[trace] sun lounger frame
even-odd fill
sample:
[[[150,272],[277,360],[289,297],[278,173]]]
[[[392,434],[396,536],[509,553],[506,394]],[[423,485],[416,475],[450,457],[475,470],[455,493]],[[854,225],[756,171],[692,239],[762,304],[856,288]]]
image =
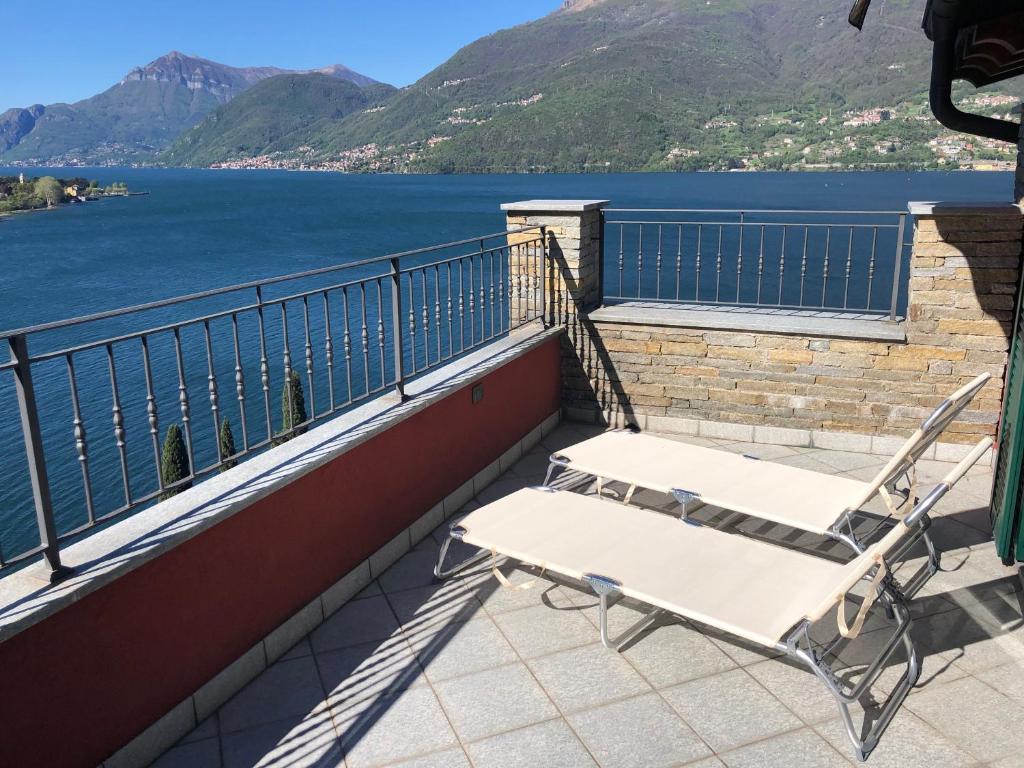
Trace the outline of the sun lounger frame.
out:
[[[884,607],[887,622],[893,627],[891,635],[879,653],[869,662],[856,684],[850,685],[842,681],[827,658],[834,644],[822,649],[811,639],[810,631],[814,622],[808,619],[801,620],[773,646],[765,645],[809,669],[822,683],[834,698],[858,761],[865,761],[874,749],[911,689],[919,679],[921,668],[918,655],[910,635],[912,621],[909,606],[910,598],[891,575],[891,570],[877,586],[877,599]],[[881,553],[887,563],[906,548],[904,541],[943,497],[992,446],[992,438],[985,438],[896,525],[884,538],[890,545]],[[588,572],[582,580],[599,598],[599,632],[602,645],[617,652],[651,626],[660,616],[669,612],[659,608],[652,610],[614,639],[609,634],[608,613],[614,599],[621,595],[621,585],[611,577]],[[906,654],[905,668],[898,682],[878,709],[876,718],[865,732],[858,730],[850,709],[871,687],[885,670],[887,662],[901,646]],[[458,521],[452,524],[449,535],[441,545],[435,572],[439,578],[446,578],[494,553],[483,551],[448,569],[443,568],[452,541],[461,541],[468,532]],[[874,566],[860,577],[874,583],[880,566]],[[701,527],[700,523],[683,518],[679,524]],[[552,493],[562,493],[547,486],[537,489]],[[874,600],[869,593],[865,598]]]

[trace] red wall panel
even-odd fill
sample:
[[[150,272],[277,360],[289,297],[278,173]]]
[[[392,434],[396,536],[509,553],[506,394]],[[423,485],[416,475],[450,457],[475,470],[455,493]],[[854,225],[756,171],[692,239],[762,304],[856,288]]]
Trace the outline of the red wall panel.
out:
[[[73,604],[0,645],[0,765],[91,766],[104,759],[185,698],[290,616],[491,462],[559,407],[559,342],[556,337],[483,378],[484,400],[473,405],[470,386],[459,390],[327,464]]]

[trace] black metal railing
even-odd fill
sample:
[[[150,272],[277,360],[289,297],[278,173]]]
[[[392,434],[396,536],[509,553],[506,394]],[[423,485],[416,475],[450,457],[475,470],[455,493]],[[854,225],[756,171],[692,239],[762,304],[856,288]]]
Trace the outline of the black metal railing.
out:
[[[906,310],[906,274],[911,243],[905,242],[907,214],[900,212],[676,209],[605,209],[604,216],[603,290],[605,302],[638,300],[738,307],[771,307],[790,310],[826,310],[887,316],[894,321]]]
[[[42,555],[55,574],[61,574],[60,543],[187,487],[195,481],[304,431],[311,425],[390,390],[404,397],[406,382],[536,319],[553,322],[554,300],[544,276],[546,253],[544,228],[523,229],[338,265],[0,333],[10,350],[10,361],[0,363],[0,412],[9,416],[0,423],[0,468],[5,479],[0,494],[0,569]],[[187,462],[185,475],[169,482],[162,469],[165,435],[172,422],[181,430]],[[226,421],[236,435],[234,447],[222,435]]]

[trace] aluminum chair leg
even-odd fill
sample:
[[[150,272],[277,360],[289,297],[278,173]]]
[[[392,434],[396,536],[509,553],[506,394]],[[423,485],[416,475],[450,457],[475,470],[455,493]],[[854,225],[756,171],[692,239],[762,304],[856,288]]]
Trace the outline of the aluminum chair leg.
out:
[[[661,609],[654,609],[642,617],[617,637],[611,639],[608,626],[609,597],[620,593],[620,585],[612,579],[592,574],[586,574],[583,579],[595,592],[599,597],[600,602],[599,611],[599,624],[601,641],[604,646],[617,652],[631,640],[637,636],[657,620],[663,612]]]
[[[461,541],[466,530],[455,524],[442,544],[434,571],[435,577],[441,580],[447,579],[462,570],[482,561],[490,554],[486,551],[482,551],[447,569],[444,569],[444,562],[447,556],[452,540]]]

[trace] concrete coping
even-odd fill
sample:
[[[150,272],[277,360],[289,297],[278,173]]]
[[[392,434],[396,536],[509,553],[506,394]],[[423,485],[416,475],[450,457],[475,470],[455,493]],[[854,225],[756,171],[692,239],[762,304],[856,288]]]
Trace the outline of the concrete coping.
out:
[[[501,204],[501,210],[508,212],[555,213],[580,213],[602,209],[610,204],[610,200],[547,200],[539,199],[507,203]]]
[[[109,583],[187,541],[288,484],[321,467],[449,395],[469,385],[562,332],[561,328],[544,329],[538,320],[406,384],[406,392],[410,399],[402,403],[396,394],[381,395],[223,473],[209,477],[179,495],[138,512],[61,550],[62,562],[75,570],[72,576],[52,586],[49,582],[49,571],[41,561],[0,577],[0,643]]]
[[[1021,206],[1008,202],[979,202],[975,203],[965,202],[908,202],[909,213],[918,217],[945,216],[992,216],[1021,217],[1023,213]]]
[[[604,306],[589,313],[589,319],[599,322],[720,330],[879,341],[901,343],[906,341],[905,325],[882,316],[828,310],[792,310],[769,308],[731,307],[700,305],[673,305],[664,303],[632,301]]]

